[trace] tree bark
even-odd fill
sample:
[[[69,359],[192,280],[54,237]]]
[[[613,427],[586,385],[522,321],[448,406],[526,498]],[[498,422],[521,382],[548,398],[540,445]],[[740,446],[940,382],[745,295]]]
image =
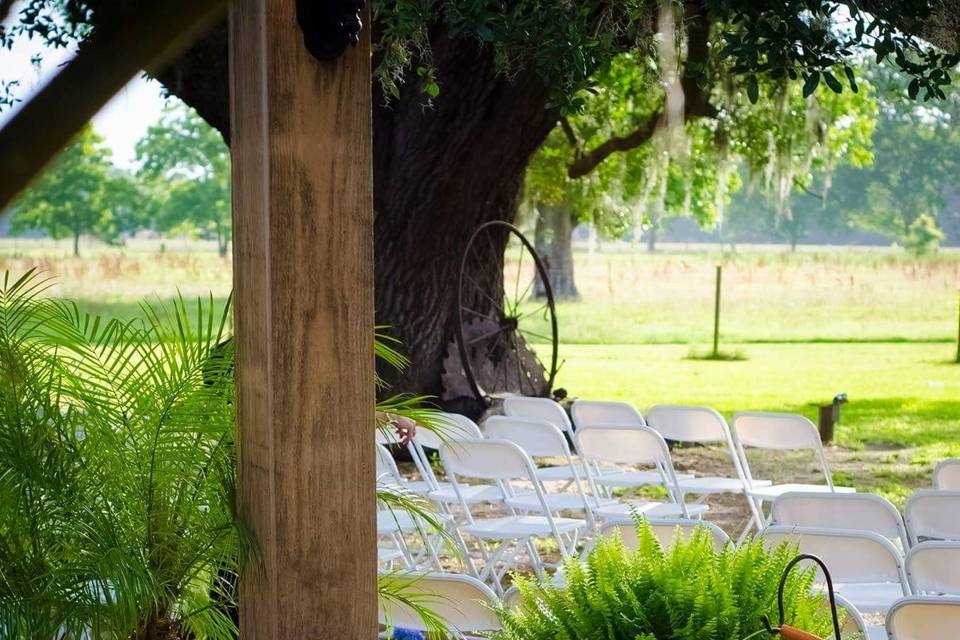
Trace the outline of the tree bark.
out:
[[[79,257],[79,248],[80,232],[74,232],[73,237],[73,253],[74,257]]]
[[[558,113],[547,108],[548,90],[534,75],[523,73],[509,80],[496,72],[492,49],[467,39],[451,38],[440,32],[431,34],[432,58],[442,92],[428,107],[421,80],[413,70],[408,73],[399,98],[388,100],[376,85],[372,87],[374,104],[374,177],[376,317],[378,324],[390,325],[390,333],[402,341],[402,349],[411,359],[411,367],[402,374],[385,370],[380,372],[391,385],[390,392],[440,393],[442,361],[455,326],[456,287],[462,253],[471,233],[482,223],[497,219],[513,221],[526,162],[557,122]],[[221,24],[157,77],[167,89],[191,106],[230,141],[227,105],[226,30]],[[502,251],[490,256],[478,278],[495,289],[502,278]]]
[[[555,299],[577,300],[581,297],[576,286],[572,245],[573,217],[564,205],[540,205],[536,231],[536,248],[547,269]],[[543,287],[538,282],[535,291],[537,296],[543,296]]]

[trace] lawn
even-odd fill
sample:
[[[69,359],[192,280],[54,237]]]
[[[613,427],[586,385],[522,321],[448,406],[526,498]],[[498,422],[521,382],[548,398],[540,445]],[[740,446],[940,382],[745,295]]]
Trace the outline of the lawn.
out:
[[[945,252],[935,259],[916,260],[891,250],[849,251],[750,251],[740,246],[736,254],[697,252],[641,252],[577,253],[576,265],[581,301],[559,303],[562,367],[557,382],[578,397],[626,400],[643,409],[655,403],[707,404],[728,415],[738,410],[798,411],[815,420],[817,404],[826,403],[839,391],[850,394],[830,457],[836,481],[881,493],[900,503],[913,489],[928,485],[932,463],[945,456],[960,456],[960,366],[949,363],[956,354],[957,292],[960,285],[960,252]],[[172,243],[162,254],[149,245],[96,250],[80,258],[20,241],[14,250],[0,242],[0,268],[20,272],[36,264],[58,278],[57,293],[77,299],[87,309],[127,317],[145,296],[201,295],[227,296],[232,283],[229,258]],[[722,347],[742,354],[747,359],[731,362],[692,361],[687,355],[710,344],[713,319],[714,268],[723,263]],[[810,460],[794,456],[754,459],[760,474],[775,478],[812,477]],[[679,467],[725,470],[728,462],[699,448],[676,451]],[[741,504],[722,505],[713,518],[734,526],[744,514]]]

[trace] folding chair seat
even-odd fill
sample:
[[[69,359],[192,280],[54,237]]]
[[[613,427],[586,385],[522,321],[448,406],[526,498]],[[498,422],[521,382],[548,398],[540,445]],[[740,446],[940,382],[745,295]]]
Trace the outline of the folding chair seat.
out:
[[[643,416],[631,405],[625,402],[607,401],[576,400],[571,407],[572,422],[577,429],[596,426],[647,426]]]
[[[760,534],[768,548],[775,548],[784,543],[798,546],[799,552],[815,555],[822,559],[830,572],[835,590],[863,613],[883,613],[898,599],[911,594],[901,554],[887,538],[875,533],[864,531],[836,530],[802,527],[770,526]]]
[[[658,433],[649,427],[628,426],[592,426],[578,429],[576,433],[577,446],[582,458],[588,463],[589,479],[592,489],[599,486],[631,488],[654,485],[666,486],[671,503],[650,502],[644,503],[620,503],[599,506],[595,510],[595,515],[602,520],[632,521],[635,514],[645,515],[648,519],[663,518],[690,518],[708,511],[707,505],[697,504],[687,505],[683,500],[675,470],[665,441]],[[611,472],[599,470],[601,464],[653,467],[653,471],[641,471],[631,470]]]
[[[714,410],[707,407],[672,405],[655,405],[648,410],[646,417],[648,425],[657,431],[667,440],[704,444],[719,444],[725,447],[730,458],[733,475],[727,476],[699,476],[695,474],[693,478],[680,480],[680,488],[683,493],[704,496],[720,493],[731,493],[744,495],[751,510],[756,509],[755,503],[746,496],[746,491],[750,488],[758,488],[773,485],[770,481],[755,479],[748,483],[728,425],[722,416]]]
[[[886,631],[889,640],[956,640],[960,626],[960,598],[914,597],[901,599],[891,608],[886,617]]]
[[[750,487],[747,493],[757,507],[753,510],[754,524],[758,531],[766,525],[763,519],[763,503],[772,501],[779,495],[790,492],[855,492],[855,488],[835,486],[816,426],[802,415],[781,413],[741,412],[734,415],[733,424],[733,437],[745,476]],[[745,447],[767,450],[809,450],[813,452],[825,479],[826,485],[795,483],[788,483],[759,486],[755,484],[746,454]],[[741,541],[746,535],[749,528],[741,536]]]
[[[933,485],[935,490],[950,491],[960,491],[960,458],[954,458],[940,461],[935,468],[933,476]]]
[[[505,398],[503,408],[504,416],[544,420],[556,427],[573,441],[573,427],[569,418],[563,407],[553,400],[548,398],[517,396],[510,396]],[[573,481],[573,476],[570,469],[567,465],[537,467],[537,476],[544,481],[560,480]],[[571,451],[575,464],[579,467],[578,471],[582,477],[585,473],[581,463],[576,458],[576,451]],[[485,421],[484,428],[489,423],[493,416]]]
[[[444,623],[449,634],[455,638],[487,637],[488,632],[500,630],[500,623],[495,611],[500,602],[497,596],[487,585],[472,576],[443,573],[426,573],[422,574],[395,574],[388,577],[415,592],[417,602],[428,609]],[[381,625],[418,631],[433,631],[416,610],[394,599],[380,597],[379,602],[379,620]]]
[[[912,544],[929,540],[960,541],[960,491],[921,490],[912,495],[906,502],[904,509],[905,522]]]
[[[884,536],[903,552],[910,547],[902,516],[893,504],[884,498],[875,494],[859,493],[787,492],[778,496],[773,500],[770,516],[770,525],[868,531]]]
[[[615,500],[598,496],[592,492],[588,495],[583,482],[588,481],[585,468],[574,462],[565,436],[556,426],[544,420],[503,416],[493,416],[484,423],[485,433],[488,438],[507,440],[517,444],[530,458],[561,458],[571,479],[572,491],[543,491],[547,506],[554,511],[576,511],[584,513],[591,528],[595,525],[593,511],[602,506],[616,504]],[[526,492],[505,500],[506,504],[515,509],[526,512],[540,512],[540,499],[534,492]],[[538,479],[544,480],[538,472]]]
[[[536,538],[552,539],[556,542],[564,560],[571,554],[578,533],[588,526],[585,520],[557,516],[547,503],[542,485],[537,477],[530,457],[516,444],[506,440],[478,439],[453,442],[440,446],[440,458],[449,474],[455,493],[460,494],[460,477],[493,480],[499,483],[508,499],[518,496],[512,483],[518,481],[529,484],[540,502],[538,511],[544,515],[520,515],[510,506],[510,515],[485,518],[475,518],[468,503],[461,498],[460,504],[468,523],[461,526],[459,531],[478,539],[485,564],[483,571],[478,577],[492,580],[498,592],[502,592],[501,577],[516,564],[521,547],[526,546],[532,565],[538,576],[543,577],[543,565],[535,545]],[[498,544],[491,553],[486,547],[487,543]]]
[[[906,573],[913,593],[919,595],[943,595],[960,597],[960,542],[923,542],[911,548],[906,558]]]

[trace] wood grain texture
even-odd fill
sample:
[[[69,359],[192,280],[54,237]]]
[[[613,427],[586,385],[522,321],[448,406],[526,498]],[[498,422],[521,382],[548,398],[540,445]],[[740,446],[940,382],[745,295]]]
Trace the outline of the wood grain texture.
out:
[[[374,405],[371,110],[369,34],[365,28],[360,44],[334,63],[317,63],[303,48],[293,0],[239,0],[233,4],[230,30],[234,237],[239,433],[239,496],[242,514],[257,534],[260,550],[259,566],[247,565],[241,577],[241,636],[247,639],[305,640],[327,638],[368,640],[377,634],[375,513],[373,441]]]

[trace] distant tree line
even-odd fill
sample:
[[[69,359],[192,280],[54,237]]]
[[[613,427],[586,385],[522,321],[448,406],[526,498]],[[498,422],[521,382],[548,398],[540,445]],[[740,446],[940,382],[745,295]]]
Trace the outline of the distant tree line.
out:
[[[136,145],[136,165],[131,171],[116,166],[102,137],[89,124],[14,205],[10,227],[13,234],[39,230],[56,239],[72,238],[74,255],[79,255],[80,238],[89,235],[111,244],[119,244],[136,231],[148,229],[161,233],[215,240],[221,255],[228,253],[231,237],[230,169],[229,150],[218,133],[191,110],[179,105],[171,105]]]

